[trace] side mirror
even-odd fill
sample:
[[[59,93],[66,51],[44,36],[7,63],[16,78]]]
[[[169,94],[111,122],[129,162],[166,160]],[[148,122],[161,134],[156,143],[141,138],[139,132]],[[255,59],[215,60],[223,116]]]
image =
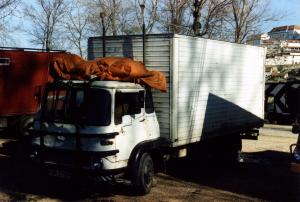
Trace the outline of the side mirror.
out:
[[[128,126],[132,124],[132,119],[130,115],[126,115],[122,116],[122,125],[124,126]]]

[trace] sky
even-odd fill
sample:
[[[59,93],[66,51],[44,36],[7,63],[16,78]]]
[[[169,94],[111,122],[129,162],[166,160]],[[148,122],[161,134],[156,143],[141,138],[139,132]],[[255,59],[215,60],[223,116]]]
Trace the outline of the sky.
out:
[[[284,15],[281,17],[276,21],[269,23],[264,27],[263,32],[267,32],[271,30],[273,27],[287,25],[300,25],[300,0],[269,0],[270,4],[269,9],[270,9],[274,12],[280,13]],[[15,47],[16,46],[21,47],[29,47],[34,48],[35,46],[31,44],[30,44],[29,40],[30,40],[29,36],[26,33],[18,31],[18,32],[14,34],[16,39],[17,38]],[[20,24],[27,23],[22,20],[22,16],[21,18],[17,18],[13,18],[13,24],[19,26]],[[27,3],[35,1],[33,0],[26,0]]]
[[[269,23],[271,24],[267,26],[265,30],[267,32],[271,30],[272,28],[273,27],[287,25],[300,25],[300,0],[270,0],[271,6],[270,4],[270,9],[271,9],[277,12],[283,13],[284,17],[275,22]]]

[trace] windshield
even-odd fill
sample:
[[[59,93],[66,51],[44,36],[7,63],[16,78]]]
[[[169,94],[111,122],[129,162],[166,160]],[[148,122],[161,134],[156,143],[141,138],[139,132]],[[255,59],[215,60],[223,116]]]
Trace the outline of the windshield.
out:
[[[45,100],[43,110],[43,118],[47,120],[65,123],[76,123],[89,125],[106,126],[110,124],[111,118],[111,96],[109,92],[103,89],[89,88],[85,90],[82,88],[64,88],[60,86],[56,88],[49,88],[46,92]]]

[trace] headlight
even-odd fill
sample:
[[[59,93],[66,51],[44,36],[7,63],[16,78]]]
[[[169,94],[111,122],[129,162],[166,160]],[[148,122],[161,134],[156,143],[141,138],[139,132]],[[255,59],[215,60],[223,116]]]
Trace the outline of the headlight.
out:
[[[40,137],[33,137],[31,142],[32,142],[33,145],[40,145]]]
[[[50,135],[45,135],[44,138],[44,145],[46,146],[50,146],[48,147],[54,146],[54,145],[56,141],[56,136]],[[32,144],[40,145],[40,136],[35,136],[37,137],[33,137],[32,140]]]
[[[45,146],[47,146],[51,147],[55,146],[56,141],[57,137],[58,136],[49,135],[45,135],[44,138],[44,142]]]
[[[67,149],[75,149],[76,146],[75,137],[70,136],[56,135],[45,135],[44,138],[44,145],[48,147],[53,147]],[[38,136],[32,138],[32,144],[39,145],[40,145],[40,137]]]

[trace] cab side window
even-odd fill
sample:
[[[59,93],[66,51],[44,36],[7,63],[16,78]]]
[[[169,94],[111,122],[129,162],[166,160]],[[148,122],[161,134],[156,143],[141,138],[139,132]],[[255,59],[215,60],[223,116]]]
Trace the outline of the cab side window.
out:
[[[153,99],[151,90],[149,87],[146,91],[145,100],[145,109],[146,113],[153,113],[154,111]]]
[[[127,115],[132,115],[141,113],[141,108],[143,108],[144,100],[144,91],[139,91],[141,92],[131,93],[127,93],[117,92],[115,96],[115,114],[114,121],[115,119],[115,124],[121,124],[122,122],[122,116]]]

